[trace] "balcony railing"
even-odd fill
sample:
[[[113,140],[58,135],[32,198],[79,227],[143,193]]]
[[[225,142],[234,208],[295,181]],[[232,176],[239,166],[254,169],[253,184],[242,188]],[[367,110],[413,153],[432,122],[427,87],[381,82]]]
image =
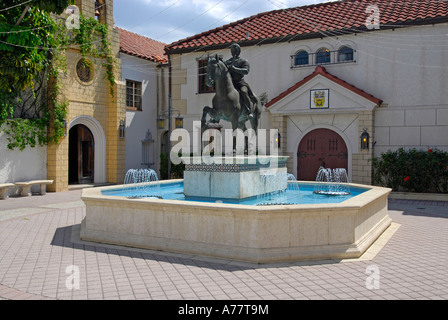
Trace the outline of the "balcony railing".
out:
[[[291,56],[291,68],[298,68],[311,66],[341,64],[352,63],[356,63],[356,50],[346,50],[348,51],[340,50],[335,51],[325,51],[305,54],[301,53]]]

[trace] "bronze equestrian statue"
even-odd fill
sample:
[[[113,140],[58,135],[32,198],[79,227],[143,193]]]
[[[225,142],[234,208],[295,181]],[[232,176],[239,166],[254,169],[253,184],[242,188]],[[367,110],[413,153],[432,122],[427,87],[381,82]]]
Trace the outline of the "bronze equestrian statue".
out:
[[[215,95],[212,101],[212,108],[205,106],[201,120],[202,132],[207,129],[209,123],[216,124],[222,119],[231,122],[233,131],[240,128],[243,132],[247,130],[245,123],[249,119],[252,129],[256,132],[258,128],[259,120],[263,106],[267,101],[267,96],[264,92],[260,97],[255,96],[249,86],[244,80],[244,75],[249,74],[249,63],[244,59],[239,56],[242,48],[237,44],[232,44],[231,47],[232,58],[224,62],[217,54],[213,57],[209,57],[207,68],[206,85],[211,87],[215,84]],[[205,121],[208,114],[210,118],[209,122]]]

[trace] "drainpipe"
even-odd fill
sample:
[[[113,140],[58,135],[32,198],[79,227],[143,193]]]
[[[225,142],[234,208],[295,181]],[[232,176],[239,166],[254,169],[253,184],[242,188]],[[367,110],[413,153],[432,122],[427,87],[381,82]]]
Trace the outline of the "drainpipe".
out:
[[[169,75],[168,94],[168,118],[169,116],[168,123],[168,174],[168,179],[172,178],[171,177],[171,141],[170,137],[171,133],[171,123],[172,103],[172,69],[171,58],[169,54],[168,56]]]

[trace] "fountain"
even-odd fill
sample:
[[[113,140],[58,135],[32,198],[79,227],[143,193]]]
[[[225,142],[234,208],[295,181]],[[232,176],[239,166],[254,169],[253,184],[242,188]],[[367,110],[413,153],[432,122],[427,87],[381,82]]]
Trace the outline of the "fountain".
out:
[[[142,169],[129,169],[125,176],[124,183],[126,186],[126,191],[131,193],[130,198],[156,198],[160,199],[162,197],[159,195],[160,191],[160,184],[158,183],[158,176],[154,169]],[[150,184],[150,182],[156,182],[154,183]]]
[[[152,169],[129,169],[126,174],[124,182],[124,184],[131,184],[142,183],[154,181],[158,181],[158,176],[156,172]]]
[[[316,185],[328,182],[310,182],[290,180],[284,169],[271,171],[259,170],[246,175],[243,163],[240,168],[233,168],[233,177],[219,176],[218,184],[231,183],[239,190],[242,177],[250,177],[253,185],[263,191],[257,195],[239,199],[224,197],[186,196],[184,186],[196,184],[184,179],[155,181],[85,189],[81,195],[86,207],[86,215],[81,225],[81,240],[149,249],[257,263],[269,263],[293,261],[356,258],[362,255],[369,247],[392,223],[387,210],[387,198],[391,189],[350,183],[350,194],[328,195],[314,192]],[[185,179],[207,176],[211,179],[206,170],[221,172],[230,168],[226,166],[202,164],[188,169],[194,174],[186,174]],[[123,194],[131,185],[139,188],[143,193],[136,195]],[[197,186],[198,192],[210,191],[209,187]]]
[[[140,181],[140,177],[148,175],[132,172],[128,174],[133,183],[116,186],[83,189],[82,196],[86,209],[86,214],[81,224],[81,240],[110,244],[255,263],[269,263],[308,260],[359,258],[369,247],[391,224],[387,208],[387,200],[391,189],[354,184],[350,184],[351,194],[329,195],[313,191],[316,184],[332,184],[335,177],[342,182],[344,173],[339,170],[333,172],[321,171],[322,179],[326,178],[325,182],[300,182],[287,173],[287,157],[263,154],[250,156],[202,157],[185,158],[184,180]],[[230,95],[225,90],[233,89],[226,84],[232,83],[226,64],[217,55],[209,61],[207,79],[214,82],[217,88],[212,107],[205,107],[201,121],[201,130],[207,128],[206,117],[226,114],[227,111],[241,120],[241,128],[246,121],[246,108],[236,108],[233,101],[228,101]],[[258,99],[251,125],[257,133],[258,119],[263,99]],[[160,188],[155,196],[147,197],[144,190],[154,187]],[[144,194],[125,194],[134,187]],[[225,112],[216,112],[215,107],[224,106],[229,109]],[[208,121],[217,124],[221,119],[213,118]],[[238,53],[238,46],[234,44],[232,53]],[[271,146],[277,145],[271,136]],[[221,77],[227,77],[227,81],[223,83]]]
[[[320,167],[316,178],[316,182],[315,186],[314,193],[318,194],[338,196],[350,194],[350,186],[348,183],[348,178],[346,170],[344,168],[340,168],[332,169]]]
[[[256,206],[263,206],[284,205],[298,203],[300,195],[299,190],[300,192],[299,183],[289,183],[289,181],[296,181],[295,177],[291,174],[288,173],[284,175],[273,176],[269,174],[263,174],[261,177],[263,184],[268,185],[267,189],[269,190],[274,188],[268,186],[271,185],[283,184],[285,186],[278,190],[272,192],[262,193],[257,196]]]

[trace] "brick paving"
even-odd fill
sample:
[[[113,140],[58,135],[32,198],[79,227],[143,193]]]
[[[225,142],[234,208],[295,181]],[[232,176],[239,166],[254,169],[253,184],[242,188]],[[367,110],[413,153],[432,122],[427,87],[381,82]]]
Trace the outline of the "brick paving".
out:
[[[80,200],[80,190],[70,192],[23,198],[12,198],[0,201],[0,299],[19,300],[59,299],[64,300],[178,300],[225,300],[230,299],[257,300],[261,299],[280,300],[331,300],[358,299],[372,300],[421,299],[448,299],[448,278],[446,274],[448,263],[448,202],[389,200],[389,214],[398,228],[386,244],[371,260],[359,259],[344,262],[336,261],[323,261],[268,265],[255,265],[113,246],[85,243],[76,238],[76,233],[85,214],[85,208]],[[379,287],[369,287],[370,268],[376,268]],[[79,289],[71,279],[72,275],[79,275]]]

